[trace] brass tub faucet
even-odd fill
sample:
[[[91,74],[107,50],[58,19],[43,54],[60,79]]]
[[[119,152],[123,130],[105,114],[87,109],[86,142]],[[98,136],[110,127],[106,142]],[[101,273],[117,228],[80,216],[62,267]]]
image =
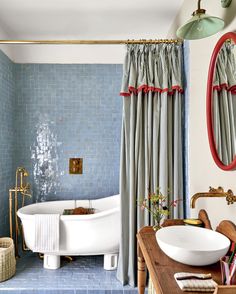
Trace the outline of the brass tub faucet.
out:
[[[30,197],[32,197],[30,185],[27,181],[26,183],[26,177],[29,175],[27,171],[24,167],[19,167],[16,169],[15,180],[15,187],[10,189],[9,190],[9,215],[10,233],[10,237],[14,240],[15,246],[15,253],[17,257],[19,257],[18,244],[18,237],[20,233],[19,228],[17,212],[18,210],[18,193],[20,194],[21,198],[21,207],[23,207],[25,203],[25,196],[32,198]],[[24,238],[22,233],[22,245],[24,251],[25,249]],[[14,205],[14,210],[13,208]],[[14,229],[14,234],[13,232]]]

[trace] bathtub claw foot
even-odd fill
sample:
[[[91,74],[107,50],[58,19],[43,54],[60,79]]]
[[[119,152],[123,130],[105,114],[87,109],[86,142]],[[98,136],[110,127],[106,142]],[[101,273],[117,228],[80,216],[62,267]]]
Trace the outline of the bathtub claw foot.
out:
[[[52,255],[44,254],[44,268],[47,269],[56,269],[60,268],[60,256],[56,255]]]
[[[44,258],[44,254],[40,253],[38,253],[38,255],[39,259],[43,259]]]
[[[67,261],[69,263],[74,261],[75,259],[75,257],[69,256],[63,256],[63,260]]]
[[[104,269],[107,270],[115,270],[117,268],[118,258],[118,254],[105,254],[104,257]]]

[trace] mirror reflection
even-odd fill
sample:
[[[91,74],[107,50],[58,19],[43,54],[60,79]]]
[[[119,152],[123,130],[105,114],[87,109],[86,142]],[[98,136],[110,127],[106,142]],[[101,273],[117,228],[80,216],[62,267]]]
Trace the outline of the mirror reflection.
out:
[[[214,138],[215,144],[219,159],[221,160],[224,165],[229,165],[233,160],[236,154],[236,47],[232,40],[227,40],[223,45],[221,49],[218,54],[214,74],[213,90],[212,111],[212,118]]]

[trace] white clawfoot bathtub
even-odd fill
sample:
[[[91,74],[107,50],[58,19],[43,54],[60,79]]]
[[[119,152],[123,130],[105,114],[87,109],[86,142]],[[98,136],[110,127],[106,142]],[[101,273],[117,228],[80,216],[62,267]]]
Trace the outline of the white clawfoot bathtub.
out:
[[[20,218],[23,225],[26,246],[33,251],[34,247],[35,229],[35,224],[34,222],[35,214],[61,214],[60,219],[60,232],[59,251],[55,252],[40,252],[44,254],[44,268],[56,269],[60,267],[60,256],[71,255],[104,255],[104,268],[108,270],[115,269],[117,265],[117,256],[119,248],[120,234],[120,195],[115,195],[106,198],[91,200],[74,200],[52,201],[33,204],[23,207],[16,212]],[[77,207],[90,207],[95,208],[95,213],[88,215],[62,215],[65,208],[66,209],[73,209]]]

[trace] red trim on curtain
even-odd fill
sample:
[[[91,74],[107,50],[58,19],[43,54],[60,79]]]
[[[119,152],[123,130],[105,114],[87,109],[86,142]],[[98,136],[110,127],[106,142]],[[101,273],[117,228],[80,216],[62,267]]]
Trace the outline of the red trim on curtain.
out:
[[[152,92],[157,92],[162,93],[166,92],[170,95],[173,95],[175,91],[179,91],[177,92],[182,93],[185,91],[178,85],[172,86],[171,89],[167,88],[161,89],[162,88],[153,87],[149,86],[144,84],[145,85],[142,85],[137,88],[135,88],[131,86],[128,87],[128,91],[130,92],[120,92],[120,96],[131,96],[131,93],[137,94],[142,91],[145,93]]]
[[[228,84],[225,83],[223,84],[213,86],[213,92],[214,90],[218,91],[222,91],[224,89],[228,91],[228,92],[232,92],[232,94],[236,94],[236,85],[234,85],[230,87],[229,88]]]

